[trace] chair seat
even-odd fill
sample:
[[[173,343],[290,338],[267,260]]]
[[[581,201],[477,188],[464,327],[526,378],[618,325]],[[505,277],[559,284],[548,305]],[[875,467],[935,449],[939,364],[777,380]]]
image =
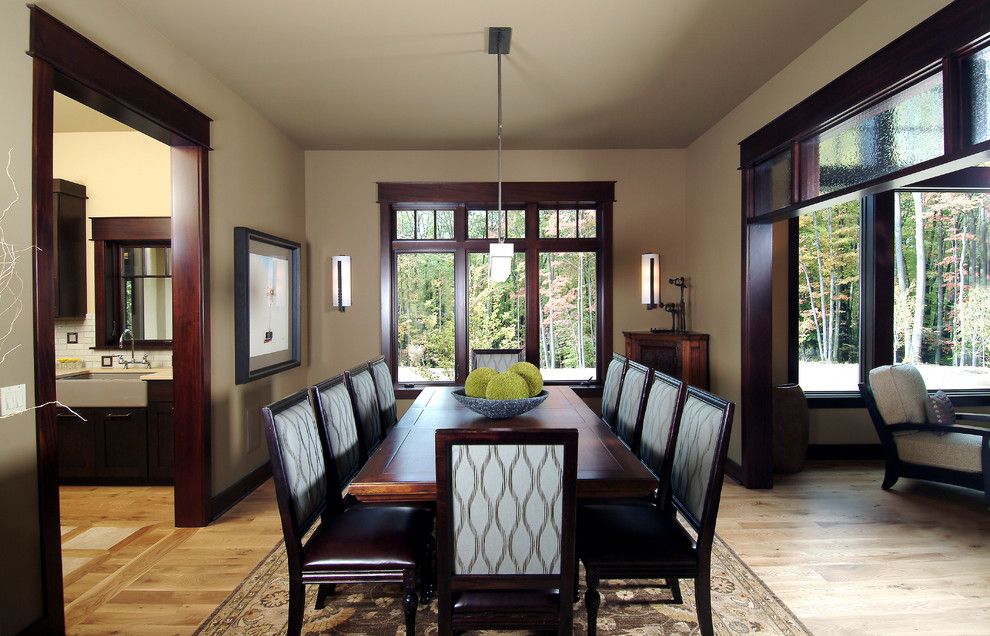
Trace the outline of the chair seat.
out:
[[[903,461],[918,464],[974,473],[982,472],[981,447],[983,438],[979,436],[959,433],[949,433],[943,434],[923,431],[898,434],[894,437],[899,458]]]
[[[454,612],[518,613],[557,612],[560,606],[558,590],[520,590],[506,591],[484,590],[472,590],[459,593],[454,598]]]
[[[599,504],[583,505],[578,508],[577,523],[577,554],[585,564],[604,564],[666,567],[696,567],[698,562],[693,540],[674,518],[664,511],[649,503],[624,503],[620,504]]]
[[[303,571],[398,569],[414,567],[420,559],[432,531],[432,513],[427,507],[415,506],[376,505],[358,504],[349,508],[318,527],[303,549]]]

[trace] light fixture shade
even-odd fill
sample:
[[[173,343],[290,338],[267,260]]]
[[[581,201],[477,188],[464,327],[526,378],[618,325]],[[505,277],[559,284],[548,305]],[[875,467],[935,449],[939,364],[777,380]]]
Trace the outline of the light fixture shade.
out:
[[[658,305],[660,301],[660,287],[661,275],[660,271],[659,254],[642,254],[642,270],[641,274],[642,294],[642,304],[647,305],[647,309],[652,309]]]
[[[341,312],[347,307],[351,306],[351,256],[342,255],[340,256],[333,256],[331,260],[332,264],[331,273],[332,306],[339,308]]]
[[[490,275],[491,279],[496,282],[503,282],[507,280],[511,273],[514,248],[512,243],[492,243],[490,246],[489,258]]]

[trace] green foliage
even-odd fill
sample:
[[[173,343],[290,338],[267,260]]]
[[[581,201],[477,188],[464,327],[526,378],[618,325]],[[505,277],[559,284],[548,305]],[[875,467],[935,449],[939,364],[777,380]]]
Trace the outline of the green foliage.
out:
[[[529,397],[529,386],[522,376],[510,371],[497,374],[491,378],[487,384],[485,398],[493,400],[502,400],[521,399]]]
[[[530,396],[536,396],[542,391],[544,382],[542,375],[538,367],[528,362],[517,362],[509,367],[509,371],[520,375],[527,382]]]
[[[485,397],[487,386],[492,378],[499,374],[495,370],[488,367],[481,367],[472,371],[466,379],[464,391],[466,396],[473,397]]]

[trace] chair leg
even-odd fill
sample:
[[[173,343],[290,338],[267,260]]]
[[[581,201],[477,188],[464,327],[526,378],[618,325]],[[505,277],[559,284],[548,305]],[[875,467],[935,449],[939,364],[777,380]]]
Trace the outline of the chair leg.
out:
[[[403,598],[403,607],[405,618],[406,632],[407,636],[413,636],[415,632],[416,613],[418,605],[418,599],[416,591],[417,587],[417,574],[415,569],[405,571],[404,584],[405,594]]]
[[[899,477],[897,469],[889,460],[886,464],[884,479],[882,483],[882,490],[890,490],[898,480]]]
[[[580,563],[579,561],[575,564],[574,573],[573,600],[574,604],[578,602],[580,598]]]
[[[304,610],[305,610],[305,588],[300,577],[290,575],[289,594],[289,603],[287,636],[299,636],[302,630]]]
[[[436,543],[435,538],[431,536],[426,547],[424,561],[420,570],[421,574],[421,580],[420,587],[422,595],[421,602],[428,605],[433,599],[436,591]]]
[[[586,565],[585,578],[586,582],[585,603],[587,614],[587,636],[596,636],[597,632],[597,620],[600,603],[600,593],[598,592],[599,580],[599,576],[597,570]]]
[[[675,578],[667,578],[666,583],[670,590],[672,595],[672,601],[676,604],[682,604],[683,600],[679,583],[679,579]]]
[[[698,618],[700,633],[704,636],[714,636],[711,608],[710,579],[710,571],[706,569],[699,573],[695,579],[695,585],[696,607]]]
[[[326,608],[326,601],[328,597],[334,595],[336,590],[335,584],[321,584],[318,586],[317,597],[315,607],[316,610],[320,610]]]

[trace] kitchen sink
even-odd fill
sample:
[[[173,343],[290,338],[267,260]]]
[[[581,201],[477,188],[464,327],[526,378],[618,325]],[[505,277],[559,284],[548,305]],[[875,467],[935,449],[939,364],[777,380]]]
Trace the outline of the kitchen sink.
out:
[[[139,378],[148,374],[148,370],[141,371],[108,373],[95,371],[63,378],[56,380],[56,396],[59,402],[70,407],[147,407],[147,383]]]

